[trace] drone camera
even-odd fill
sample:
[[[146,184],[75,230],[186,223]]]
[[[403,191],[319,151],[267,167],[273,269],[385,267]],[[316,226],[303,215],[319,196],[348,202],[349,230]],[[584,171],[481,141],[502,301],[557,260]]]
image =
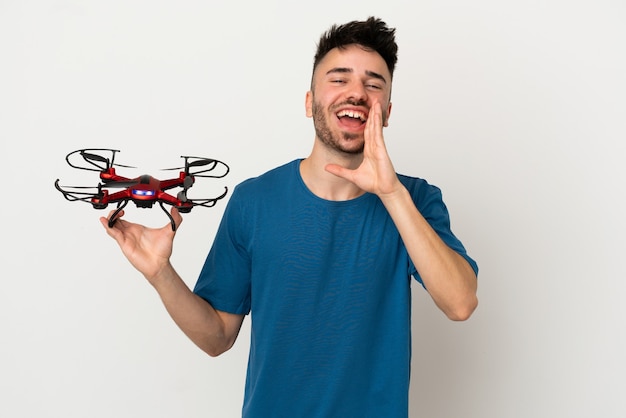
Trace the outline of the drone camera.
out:
[[[153,206],[154,202],[153,200],[137,200],[133,199],[134,204],[135,203],[138,208],[150,208]]]

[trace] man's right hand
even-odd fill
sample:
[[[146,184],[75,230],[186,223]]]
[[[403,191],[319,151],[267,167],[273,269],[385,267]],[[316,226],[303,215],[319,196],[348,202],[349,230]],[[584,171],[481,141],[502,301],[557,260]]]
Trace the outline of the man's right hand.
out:
[[[124,211],[121,211],[112,227],[109,227],[109,219],[104,217],[99,219],[107,232],[119,245],[123,253],[133,266],[144,275],[153,286],[164,269],[171,268],[170,261],[175,233],[172,228],[170,223],[160,228],[149,228],[139,224],[129,222],[123,219]],[[174,206],[170,211],[177,230],[182,221],[182,217]],[[111,210],[109,217],[115,212]]]

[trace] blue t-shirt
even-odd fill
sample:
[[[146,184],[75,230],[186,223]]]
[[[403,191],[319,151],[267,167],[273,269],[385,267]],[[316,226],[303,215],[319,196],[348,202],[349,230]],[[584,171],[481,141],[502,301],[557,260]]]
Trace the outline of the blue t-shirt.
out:
[[[378,197],[368,193],[349,201],[328,201],[315,196],[305,185],[299,173],[299,159],[237,185],[229,201],[214,242],[194,290],[218,310],[239,314],[251,314],[251,343],[242,416],[249,418],[340,417],[391,418],[408,416],[408,400],[411,346],[410,307],[410,275],[420,279],[391,218]],[[448,212],[442,200],[440,190],[421,179],[400,176],[421,213],[447,244],[466,258],[477,272],[476,263],[467,256],[462,244],[450,230]]]

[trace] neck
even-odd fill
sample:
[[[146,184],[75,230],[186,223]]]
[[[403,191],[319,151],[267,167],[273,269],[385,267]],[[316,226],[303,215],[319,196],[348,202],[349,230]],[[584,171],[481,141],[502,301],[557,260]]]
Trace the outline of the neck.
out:
[[[313,194],[323,199],[335,201],[341,201],[353,199],[362,195],[364,191],[354,184],[342,178],[329,173],[325,168],[328,164],[335,164],[346,168],[355,169],[359,166],[363,158],[362,154],[346,154],[328,151],[317,140],[313,150],[309,156],[301,162],[300,171],[303,180],[305,184]]]

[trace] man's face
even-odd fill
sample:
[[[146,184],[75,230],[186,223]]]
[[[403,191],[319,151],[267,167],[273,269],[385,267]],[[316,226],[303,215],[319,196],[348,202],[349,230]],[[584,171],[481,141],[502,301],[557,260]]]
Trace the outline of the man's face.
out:
[[[357,45],[351,45],[343,49],[336,48],[330,51],[317,66],[313,77],[312,90],[306,94],[306,115],[313,118],[317,139],[333,150],[349,154],[357,154],[363,152],[365,123],[368,117],[371,105],[377,99],[383,110],[383,122],[386,127],[391,107],[390,99],[391,85],[391,76],[385,62],[377,52],[367,51]]]

